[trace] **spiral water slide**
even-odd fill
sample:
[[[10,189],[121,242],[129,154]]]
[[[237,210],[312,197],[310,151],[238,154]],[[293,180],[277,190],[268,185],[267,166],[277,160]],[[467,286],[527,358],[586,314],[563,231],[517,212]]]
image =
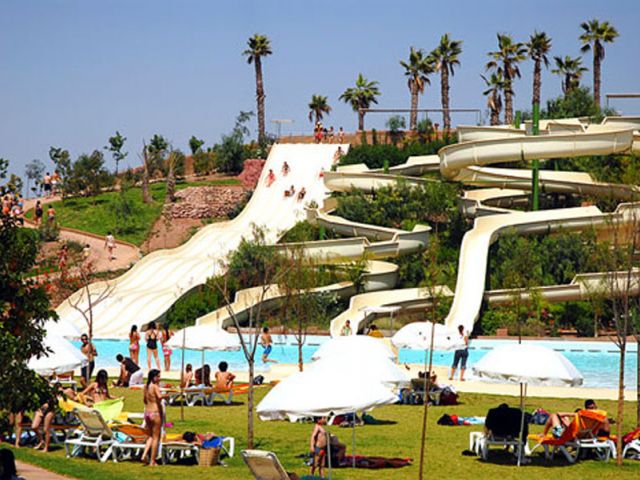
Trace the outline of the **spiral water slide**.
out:
[[[476,186],[491,187],[465,192],[462,202],[466,214],[476,217],[473,229],[466,234],[462,242],[454,301],[445,322],[450,329],[461,325],[470,330],[478,316],[483,298],[489,246],[504,232],[514,231],[523,234],[550,232],[560,230],[608,229],[614,224],[635,223],[640,212],[637,204],[620,204],[614,213],[603,213],[596,206],[532,212],[520,212],[503,208],[526,200],[531,181],[530,171],[485,167],[489,164],[522,160],[559,158],[640,152],[640,117],[606,118],[601,125],[588,125],[581,119],[543,122],[541,136],[527,136],[526,130],[506,127],[463,127],[459,129],[459,143],[441,149],[437,156],[415,157],[387,174],[358,165],[326,175],[325,182],[331,190],[346,190],[353,188],[368,190],[395,184],[399,175],[418,174],[431,170],[437,165],[445,178]],[[634,198],[639,192],[637,186],[609,184],[595,181],[590,175],[577,172],[540,171],[540,184],[544,191],[608,196],[622,200]],[[402,289],[352,297],[350,308],[331,322],[331,333],[336,335],[347,318],[355,326],[365,319],[360,310],[363,305],[378,306],[424,304],[428,298],[425,289]],[[625,285],[625,272],[604,272],[575,277],[572,284],[538,288],[546,299],[560,301],[588,298],[588,293],[608,282],[621,291]],[[516,290],[486,292],[489,303],[502,303],[515,294],[528,295]],[[631,291],[638,290],[639,272],[633,272]],[[428,179],[402,177],[409,184],[425,183]]]
[[[303,145],[279,144],[272,148],[255,191],[246,208],[233,220],[214,224],[204,227],[185,244],[175,249],[157,251],[146,256],[122,276],[108,282],[96,282],[89,286],[93,318],[93,330],[95,338],[121,338],[127,336],[132,324],[140,326],[162,317],[169,308],[178,298],[216,273],[222,259],[238,245],[243,236],[251,236],[254,224],[265,229],[267,242],[275,243],[281,235],[298,221],[305,218],[304,203],[312,200],[321,205],[328,192],[322,181],[320,171],[330,169],[338,145]],[[87,312],[89,303],[85,290],[81,289],[63,302],[56,310],[60,317],[73,323],[79,328],[86,330],[87,325],[81,310]],[[307,192],[303,203],[294,197],[284,197],[283,192],[292,185],[298,190],[304,186]],[[271,168],[277,176],[272,186],[266,186],[267,173]],[[285,177],[280,174],[282,165],[285,161],[291,166],[291,172]],[[345,151],[349,145],[340,145]]]

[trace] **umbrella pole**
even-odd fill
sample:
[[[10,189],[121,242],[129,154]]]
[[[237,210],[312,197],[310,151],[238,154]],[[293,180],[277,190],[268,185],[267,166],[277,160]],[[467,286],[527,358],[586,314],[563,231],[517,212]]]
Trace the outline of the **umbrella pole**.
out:
[[[520,467],[523,453],[522,442],[523,444],[523,436],[525,416],[524,405],[524,399],[526,396],[526,384],[520,382],[520,400],[521,418],[519,438],[519,441],[517,449],[517,465]]]
[[[184,396],[183,377],[184,373],[185,355],[185,345],[186,341],[185,336],[186,336],[185,329],[183,329],[182,343],[181,364],[180,384],[181,392],[181,421],[184,421]]]
[[[332,473],[331,452],[331,435],[327,428],[326,436],[327,448],[327,460],[329,473],[328,475],[328,479],[331,480],[332,478]]]

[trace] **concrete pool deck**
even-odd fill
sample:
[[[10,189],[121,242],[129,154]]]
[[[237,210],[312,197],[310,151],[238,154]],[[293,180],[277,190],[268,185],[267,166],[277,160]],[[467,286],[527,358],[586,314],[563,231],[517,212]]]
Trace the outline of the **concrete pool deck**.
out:
[[[448,381],[449,368],[442,366],[432,366],[438,377],[438,383],[442,385],[453,385],[458,393],[476,393],[520,397],[519,384],[506,384],[468,380],[462,382],[458,380]],[[560,387],[530,386],[527,389],[527,397],[554,398],[568,398],[606,400],[617,400],[618,390],[613,388]],[[266,382],[279,381],[298,371],[298,364],[273,364],[268,372],[258,372],[265,377]],[[411,377],[417,377],[419,371],[424,370],[424,366],[419,364],[406,364]],[[173,370],[169,372],[162,372],[162,379],[167,380],[179,380],[179,370]],[[248,372],[244,371],[235,372],[238,382],[248,382]],[[636,391],[627,389],[624,396],[627,401],[634,401],[636,397]],[[107,368],[110,378],[117,378],[120,371],[116,368]]]

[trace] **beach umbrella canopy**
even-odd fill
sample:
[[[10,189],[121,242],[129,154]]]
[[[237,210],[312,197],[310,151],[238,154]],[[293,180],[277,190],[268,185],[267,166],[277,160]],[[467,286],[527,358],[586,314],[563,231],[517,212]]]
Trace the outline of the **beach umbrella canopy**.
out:
[[[352,352],[343,354],[339,356],[330,356],[313,362],[305,367],[305,370],[311,371],[316,370],[322,370],[328,375],[335,375],[335,372],[340,372],[340,375],[352,378],[361,378],[369,380],[373,382],[381,383],[394,390],[409,386],[411,380],[406,369],[400,367],[386,356],[374,355],[363,357],[356,352]]]
[[[532,385],[553,386],[580,386],[583,382],[583,376],[569,360],[559,352],[543,346],[527,342],[520,344],[509,344],[498,347],[490,351],[475,364],[472,368],[473,373],[479,378],[508,383],[520,383]]]
[[[230,333],[219,327],[208,325],[194,325],[186,328],[175,333],[166,344],[173,348],[182,348],[184,339],[184,347],[188,349],[202,351],[206,350],[225,351],[240,350],[240,343],[237,335]]]
[[[263,399],[257,407],[258,416],[263,420],[280,420],[288,418],[293,419],[302,417],[338,415],[368,410],[378,406],[392,404],[397,401],[397,396],[387,387],[378,381],[363,377],[352,377],[344,374],[339,370],[331,370],[332,365],[323,366],[319,365],[294,374],[286,378],[275,386]]]
[[[68,339],[71,338],[76,339],[80,338],[82,332],[75,325],[68,321],[60,318],[56,321],[52,320],[45,321],[44,327],[47,333],[52,333],[64,337]]]
[[[332,338],[321,345],[312,355],[312,360],[318,360],[328,358],[335,358],[347,354],[356,355],[363,359],[371,357],[381,357],[391,359],[395,359],[395,354],[381,339],[363,335],[352,335]]]
[[[44,339],[44,346],[52,351],[47,356],[33,357],[29,360],[28,367],[41,375],[46,376],[68,372],[83,366],[87,363],[87,358],[83,355],[79,349],[66,339],[59,335],[49,332]]]
[[[434,324],[428,321],[423,322],[413,322],[402,327],[392,338],[392,343],[398,348],[402,348],[416,350],[427,350],[431,348],[431,329],[435,327],[433,341],[433,350],[451,350],[465,348],[466,346],[460,342],[458,333],[442,324]]]
[[[512,343],[497,347],[490,351],[472,367],[472,371],[477,377],[505,383],[520,383],[520,408],[522,412],[520,431],[520,445],[524,442],[523,436],[525,416],[524,407],[527,394],[527,385],[558,386],[580,386],[583,382],[583,377],[574,365],[560,353],[552,349],[531,343],[526,342],[520,344]],[[518,451],[518,467],[522,462],[522,447]]]

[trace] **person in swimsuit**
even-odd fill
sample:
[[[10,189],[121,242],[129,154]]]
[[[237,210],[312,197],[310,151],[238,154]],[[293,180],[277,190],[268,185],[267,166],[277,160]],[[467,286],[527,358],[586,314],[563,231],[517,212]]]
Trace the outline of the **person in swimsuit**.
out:
[[[165,371],[170,371],[171,367],[171,359],[172,351],[171,347],[166,344],[173,335],[169,329],[167,324],[163,324],[163,329],[160,333],[160,339],[162,343],[162,348],[164,360]]]
[[[82,346],[81,347],[81,352],[86,356],[88,361],[87,365],[81,368],[81,376],[80,381],[83,388],[86,388],[94,370],[95,366],[95,358],[97,355],[96,349],[93,345],[89,340],[88,335],[84,334],[81,337]]]
[[[140,335],[137,328],[137,325],[132,325],[129,336],[130,344],[129,348],[130,358],[137,364],[139,364],[139,352],[140,348],[139,343],[140,339]]]
[[[310,473],[313,477],[317,468],[320,477],[324,477],[324,469],[327,453],[327,434],[324,427],[327,423],[326,417],[322,417],[317,419],[315,426],[310,438],[310,451],[313,456],[313,461]]]
[[[54,222],[56,213],[54,208],[52,206],[48,206],[47,213],[48,218],[47,219],[48,222]]]
[[[215,379],[216,381],[215,390],[219,392],[227,392],[231,390],[233,386],[233,383],[236,377],[235,375],[228,371],[228,366],[227,362],[223,361],[218,364],[218,372],[215,373]]]
[[[268,327],[264,327],[260,338],[261,346],[263,347],[263,351],[262,360],[264,364],[269,362],[276,363],[278,362],[275,360],[271,360],[268,358],[272,350],[273,341]]]
[[[135,385],[143,385],[143,370],[129,357],[125,357],[119,353],[116,357],[116,359],[121,366],[119,379],[114,384],[114,386],[121,387],[127,387]]]
[[[149,466],[156,466],[157,462],[158,448],[162,432],[163,410],[162,400],[164,398],[159,388],[160,376],[160,371],[156,369],[152,369],[149,373],[147,383],[143,390],[144,412],[144,423],[148,438],[142,456],[142,461],[145,462],[149,454],[148,462]]]
[[[97,372],[95,381],[89,385],[86,389],[81,392],[80,396],[86,399],[88,403],[95,404],[110,399],[115,399],[109,394],[108,383],[108,375],[106,370],[102,369]]]
[[[194,380],[194,374],[192,364],[188,363],[185,367],[185,369],[183,373],[182,371],[181,378],[181,388],[187,388],[191,386],[193,384]]]
[[[270,169],[267,176],[266,182],[268,187],[269,187],[275,182],[276,178],[274,173],[272,169]]]
[[[289,164],[285,161],[282,166],[282,167],[281,171],[283,176],[287,176],[290,170]]]
[[[35,432],[38,442],[34,448],[39,451],[42,447],[44,452],[48,452],[51,439],[51,427],[55,414],[55,405],[54,401],[50,401],[43,404],[39,409],[35,411],[31,428]]]
[[[156,365],[159,371],[160,369],[160,363],[158,355],[158,333],[155,322],[151,321],[149,325],[147,330],[145,336],[147,351],[147,359],[148,369],[151,370],[151,361],[152,355],[155,360]]]
[[[344,131],[342,126],[340,126],[338,131],[337,138],[337,143],[341,143],[340,144],[344,143]]]
[[[352,335],[352,330],[350,322],[350,320],[346,320],[345,324],[344,325],[341,330],[340,335],[343,336],[348,336]]]
[[[35,207],[34,214],[35,212],[35,222],[38,226],[41,224],[44,211],[43,210],[42,205],[40,200],[37,200]]]
[[[49,172],[48,171],[44,177],[43,182],[44,193],[45,197],[50,197],[52,192],[52,180]]]

